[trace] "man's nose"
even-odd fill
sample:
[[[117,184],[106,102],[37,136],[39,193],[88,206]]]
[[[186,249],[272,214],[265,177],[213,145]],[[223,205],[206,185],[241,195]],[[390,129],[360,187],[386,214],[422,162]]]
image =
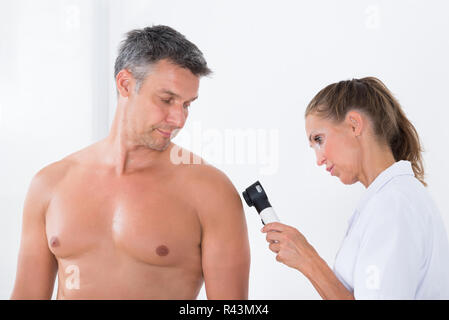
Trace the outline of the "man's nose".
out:
[[[167,122],[174,126],[174,127],[181,128],[184,126],[187,116],[186,109],[182,106],[184,105],[175,105],[171,107],[168,115]]]

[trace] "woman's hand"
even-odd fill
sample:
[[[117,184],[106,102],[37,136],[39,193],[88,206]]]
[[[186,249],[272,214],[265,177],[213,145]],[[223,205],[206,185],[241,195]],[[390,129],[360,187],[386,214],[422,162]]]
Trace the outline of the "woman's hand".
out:
[[[303,273],[311,282],[323,299],[354,299],[354,295],[343,285],[326,263],[298,230],[290,226],[276,222],[267,224],[263,227],[262,232],[267,233],[266,240],[270,243],[269,248],[273,252],[277,253],[276,260],[283,263],[288,266],[296,269]]]
[[[263,233],[267,233],[266,240],[270,243],[269,248],[273,252],[277,253],[276,260],[283,263],[288,266],[297,269],[305,275],[309,274],[316,259],[314,259],[318,256],[314,248],[309,244],[304,236],[295,228],[278,222],[266,224],[261,230]]]

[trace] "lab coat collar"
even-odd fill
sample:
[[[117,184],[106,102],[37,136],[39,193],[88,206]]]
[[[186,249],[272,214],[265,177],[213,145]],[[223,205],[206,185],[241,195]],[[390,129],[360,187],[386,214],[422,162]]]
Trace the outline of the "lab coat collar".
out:
[[[360,213],[363,209],[371,197],[387,183],[393,178],[397,176],[404,175],[409,175],[414,176],[414,174],[410,161],[405,160],[401,160],[396,162],[386,169],[379,174],[375,179],[368,187],[365,193],[357,206],[356,210]]]

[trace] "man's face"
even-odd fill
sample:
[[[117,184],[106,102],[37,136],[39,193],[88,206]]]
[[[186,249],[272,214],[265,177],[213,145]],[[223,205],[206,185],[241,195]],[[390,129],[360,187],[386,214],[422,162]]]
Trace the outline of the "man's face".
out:
[[[161,60],[150,67],[147,77],[143,82],[138,93],[133,90],[128,98],[127,106],[128,123],[133,140],[139,144],[144,145],[151,149],[162,151],[168,147],[170,142],[184,125],[188,115],[188,109],[191,102],[197,98],[199,86],[199,77],[195,76],[190,70],[177,66],[167,60]]]

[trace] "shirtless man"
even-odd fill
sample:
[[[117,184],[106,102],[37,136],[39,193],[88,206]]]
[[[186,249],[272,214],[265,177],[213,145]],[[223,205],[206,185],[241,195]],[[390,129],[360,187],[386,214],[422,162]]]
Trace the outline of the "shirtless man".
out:
[[[246,223],[240,197],[229,179],[220,171],[205,163],[195,164],[192,154],[191,164],[175,164],[172,157],[177,147],[170,140],[184,126],[190,103],[197,98],[200,77],[211,72],[198,48],[173,29],[162,25],[129,32],[121,46],[115,67],[115,77],[118,94],[118,103],[114,121],[108,137],[90,146],[44,168],[36,174],[31,183],[24,206],[21,242],[15,284],[11,299],[51,299],[56,275],[58,275],[57,299],[195,299],[204,281],[208,299],[247,299],[250,258]]]

